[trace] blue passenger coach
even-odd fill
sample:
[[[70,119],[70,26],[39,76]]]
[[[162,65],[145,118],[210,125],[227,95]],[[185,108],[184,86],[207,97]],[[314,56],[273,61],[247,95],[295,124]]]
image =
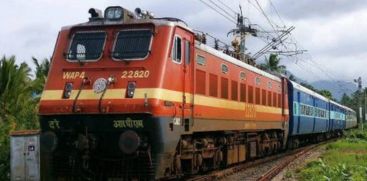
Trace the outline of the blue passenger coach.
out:
[[[350,108],[349,108],[345,106],[344,107],[346,110],[346,129],[349,129],[357,127],[357,121],[356,112]]]
[[[330,118],[329,131],[337,131],[342,130],[346,128],[346,111],[345,106],[339,104],[335,102],[330,100]]]
[[[294,106],[290,106],[290,111],[289,132],[289,136],[305,135],[309,134],[324,133],[330,131],[329,112],[329,100],[319,94],[296,83],[292,81],[288,81],[288,86],[289,104]]]

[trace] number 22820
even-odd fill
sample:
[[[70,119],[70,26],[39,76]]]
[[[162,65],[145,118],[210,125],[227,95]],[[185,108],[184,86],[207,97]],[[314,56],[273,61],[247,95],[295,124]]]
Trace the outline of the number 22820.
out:
[[[138,70],[134,71],[123,71],[122,74],[121,78],[123,79],[130,78],[148,78],[150,74],[150,71],[148,70]]]

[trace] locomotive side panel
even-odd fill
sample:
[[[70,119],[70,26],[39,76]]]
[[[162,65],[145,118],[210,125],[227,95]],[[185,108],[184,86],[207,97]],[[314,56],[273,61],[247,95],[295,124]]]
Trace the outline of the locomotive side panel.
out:
[[[231,62],[229,56],[211,49],[211,48],[201,44],[197,44],[196,48],[195,63],[195,83],[194,112],[196,131],[225,130],[254,130],[277,129],[284,129],[284,122],[287,121],[288,109],[287,99],[283,95],[283,91],[281,79],[269,74],[269,77],[258,72],[254,72],[253,68],[249,69],[235,64]]]

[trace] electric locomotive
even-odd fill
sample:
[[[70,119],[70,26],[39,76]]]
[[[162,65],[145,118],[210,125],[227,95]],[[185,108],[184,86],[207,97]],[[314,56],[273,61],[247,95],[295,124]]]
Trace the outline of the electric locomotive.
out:
[[[106,8],[105,13],[93,8],[89,10],[91,16],[88,22],[61,28],[58,36],[46,85],[41,97],[39,109],[41,129],[41,167],[43,180],[130,180],[135,179],[148,180],[177,177],[226,166],[276,153],[286,148],[289,128],[289,113],[288,96],[290,83],[286,78],[270,74],[209,46],[182,21],[175,18],[154,18],[152,13],[138,9],[133,13],[119,6]]]

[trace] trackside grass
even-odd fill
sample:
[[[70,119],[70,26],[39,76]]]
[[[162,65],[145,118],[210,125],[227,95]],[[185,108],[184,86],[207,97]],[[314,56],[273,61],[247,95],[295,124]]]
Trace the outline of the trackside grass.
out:
[[[353,180],[359,181],[359,180],[363,181],[367,180],[367,130],[363,131],[355,129],[357,130],[351,130],[347,132],[345,138],[332,143],[326,145],[326,151],[321,156],[318,160],[312,161],[310,162],[303,168],[296,170],[296,176],[297,180],[308,181],[324,181],[346,181]]]

